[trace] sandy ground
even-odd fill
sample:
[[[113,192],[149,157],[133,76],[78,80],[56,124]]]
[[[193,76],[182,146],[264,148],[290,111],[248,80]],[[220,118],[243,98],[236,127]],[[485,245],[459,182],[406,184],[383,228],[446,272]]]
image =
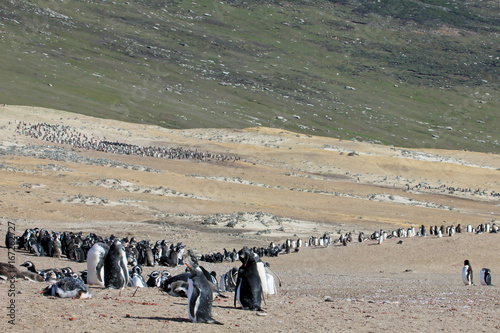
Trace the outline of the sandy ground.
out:
[[[500,192],[499,155],[454,151],[420,151],[308,136],[272,129],[224,130],[218,129],[177,131],[99,119],[39,108],[5,106],[0,108],[0,236],[3,241],[8,222],[15,223],[17,236],[27,228],[37,227],[60,231],[76,231],[182,242],[199,254],[283,241],[287,238],[319,236],[328,231],[335,239],[340,233],[391,229],[422,225],[478,224],[497,221],[500,212],[499,197],[444,191],[439,186],[471,188]],[[190,331],[359,331],[363,332],[398,331],[492,331],[500,329],[500,310],[497,274],[500,270],[498,258],[498,234],[457,234],[452,237],[418,237],[407,239],[400,245],[394,238],[379,245],[372,242],[325,248],[310,248],[276,258],[266,258],[284,282],[278,295],[270,296],[265,305],[266,317],[233,308],[233,295],[214,301],[214,316],[223,326],[193,324],[187,321],[187,300],[166,295],[155,289],[127,289],[121,292],[92,287],[92,300],[48,299],[39,293],[47,284],[21,281],[15,282],[15,297],[8,296],[9,283],[0,283],[0,301],[4,310],[0,318],[0,331],[12,330],[18,332],[36,329],[43,331],[114,332],[130,329],[139,332],[154,330]],[[136,144],[190,148],[240,156],[241,161],[218,161],[169,160],[108,154],[76,149],[22,136],[15,132],[16,121],[68,125],[95,137]],[[15,253],[16,265],[31,259],[39,269],[71,266],[75,271],[85,269],[85,265],[62,259],[35,257],[19,251]],[[476,286],[465,287],[461,280],[463,259],[469,259],[475,271]],[[494,286],[479,285],[479,270],[483,267],[491,268]],[[13,298],[16,303],[16,326],[9,325],[6,308]],[[221,275],[232,267],[232,263],[203,265]],[[7,250],[1,247],[0,261],[7,261]],[[431,189],[414,188],[417,184],[427,184]],[[173,275],[185,268],[169,269]]]

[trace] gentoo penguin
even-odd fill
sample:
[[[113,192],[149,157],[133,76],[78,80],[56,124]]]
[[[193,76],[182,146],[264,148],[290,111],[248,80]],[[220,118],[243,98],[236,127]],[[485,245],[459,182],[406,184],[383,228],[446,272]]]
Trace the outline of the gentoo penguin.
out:
[[[103,287],[105,286],[104,279],[104,267],[105,259],[107,255],[109,250],[109,246],[104,243],[95,243],[89,251],[87,255],[87,283],[92,284],[99,285]]]
[[[43,291],[44,296],[57,296],[63,298],[91,298],[90,292],[81,279],[73,277],[66,277],[55,283],[50,286],[46,287]]]
[[[212,317],[212,312],[213,294],[212,289],[205,275],[198,265],[194,264],[186,264],[190,274],[188,278],[188,289],[187,293],[188,299],[188,315],[190,320],[195,323],[217,323]]]
[[[421,235],[422,237],[426,237],[427,235],[427,231],[425,226],[423,224],[421,227]]]
[[[481,284],[484,285],[491,285],[491,273],[490,269],[486,268],[482,268],[480,272],[480,276]]]
[[[115,289],[122,289],[127,286],[128,282],[129,276],[127,265],[127,260],[126,253],[124,247],[120,241],[114,241],[111,245],[108,252],[104,262],[104,280],[106,288]]]
[[[473,273],[469,260],[465,260],[464,262],[464,266],[462,272],[462,278],[465,285],[472,285],[473,283]]]
[[[243,264],[238,270],[238,274],[236,286],[236,290],[234,302],[235,308],[237,299],[244,310],[253,310],[262,311],[261,305],[262,297],[262,283],[259,275],[256,258],[252,252],[246,247],[239,251],[239,257]]]

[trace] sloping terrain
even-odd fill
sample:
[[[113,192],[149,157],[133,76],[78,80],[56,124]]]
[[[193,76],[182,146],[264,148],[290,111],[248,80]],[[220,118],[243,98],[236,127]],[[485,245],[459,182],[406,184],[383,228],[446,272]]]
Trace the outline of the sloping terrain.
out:
[[[103,120],[46,109],[23,107],[1,107],[2,145],[1,209],[4,216],[27,221],[48,221],[50,228],[69,227],[91,231],[95,226],[85,228],[85,221],[100,221],[136,223],[148,222],[151,226],[131,227],[130,231],[142,238],[158,227],[166,232],[173,226],[225,234],[232,241],[256,237],[266,245],[270,238],[276,240],[297,235],[308,237],[312,231],[342,233],[361,230],[369,233],[381,227],[393,229],[401,226],[440,225],[445,221],[449,224],[478,224],[494,221],[500,212],[498,204],[500,159],[493,154],[437,150],[418,151],[297,134],[274,129],[258,128],[243,130],[168,130],[158,127]],[[84,149],[30,137],[19,129],[27,119],[32,124],[66,125],[76,133],[100,140],[150,147],[173,147],[219,155],[235,156],[239,159],[172,159],[116,154]]]
[[[286,1],[282,2],[228,1],[33,1],[11,0],[0,3],[1,42],[1,103],[49,107],[93,116],[157,125],[169,128],[243,128],[260,125],[303,133],[411,147],[461,149],[498,153],[499,104],[498,85],[498,3],[491,1],[476,3],[449,2],[440,0],[363,2],[359,1]]]
[[[453,236],[433,236],[386,240],[379,246],[376,241],[356,242],[358,233],[423,225],[474,225],[499,222],[500,208],[498,203],[500,158],[495,154],[433,149],[423,150],[407,149],[299,134],[271,128],[170,130],[165,128],[100,119],[49,109],[4,105],[0,110],[0,239],[4,239],[7,228],[14,226],[16,235],[35,227],[58,231],[69,231],[174,242],[181,242],[198,255],[245,246],[266,246],[272,241],[280,243],[289,238],[307,238],[328,233],[336,240],[340,234],[352,232],[355,240],[346,246],[300,248],[299,252],[266,259],[284,282],[278,293],[269,297],[264,306],[266,316],[235,308],[232,294],[214,300],[213,315],[223,326],[192,324],[187,319],[187,299],[170,297],[156,288],[112,290],[91,286],[92,299],[60,299],[42,296],[41,291],[48,284],[25,281],[0,282],[0,303],[6,307],[15,301],[15,327],[8,323],[7,310],[0,317],[0,331],[9,332],[26,331],[44,325],[40,330],[50,332],[84,331],[89,332],[108,332],[165,330],[178,332],[237,331],[245,332],[312,331],[400,332],[402,322],[407,332],[498,330],[499,303],[498,272],[498,233],[458,233]],[[210,154],[216,158],[202,159],[193,158],[171,159],[101,152],[43,140],[43,131],[27,131],[28,124],[53,125],[57,139],[64,139],[70,133],[128,147],[167,147]],[[70,267],[77,273],[87,268],[85,264],[63,258],[37,257],[19,249],[10,253],[1,245],[0,261],[12,260],[17,266],[28,260],[33,261],[38,269]],[[475,286],[464,286],[460,276],[464,259],[469,259],[474,269]],[[221,264],[202,263],[206,268],[220,276],[239,263],[226,262]],[[493,286],[480,286],[479,271],[484,267],[491,269]],[[154,270],[168,269],[172,275],[182,272],[185,267],[157,267],[144,268],[144,276]],[[225,160],[217,157],[226,155],[234,158]]]

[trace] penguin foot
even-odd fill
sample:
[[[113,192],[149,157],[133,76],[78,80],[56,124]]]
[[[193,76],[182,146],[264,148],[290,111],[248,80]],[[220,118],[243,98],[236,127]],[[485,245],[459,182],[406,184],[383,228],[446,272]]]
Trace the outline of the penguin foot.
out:
[[[262,309],[258,309],[256,313],[257,316],[267,316],[267,312],[266,312]]]

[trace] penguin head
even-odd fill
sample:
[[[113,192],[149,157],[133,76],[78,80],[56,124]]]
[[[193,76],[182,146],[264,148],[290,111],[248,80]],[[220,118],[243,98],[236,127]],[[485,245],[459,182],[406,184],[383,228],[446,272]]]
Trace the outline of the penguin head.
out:
[[[465,260],[464,263],[464,265],[466,265],[470,266],[469,260]]]
[[[253,258],[251,250],[247,247],[245,245],[245,247],[241,249],[238,253],[239,258],[242,263],[246,266],[251,258],[252,256]]]
[[[31,261],[28,261],[24,262],[24,263],[19,266],[22,266],[28,268],[34,267],[34,265]]]
[[[132,272],[134,273],[138,273],[136,274],[141,275],[143,270],[142,271],[142,267],[138,265],[137,265],[133,267]]]
[[[186,263],[187,269],[193,276],[199,275],[203,275],[203,272],[201,268],[197,264],[193,263],[189,264],[190,263]]]

